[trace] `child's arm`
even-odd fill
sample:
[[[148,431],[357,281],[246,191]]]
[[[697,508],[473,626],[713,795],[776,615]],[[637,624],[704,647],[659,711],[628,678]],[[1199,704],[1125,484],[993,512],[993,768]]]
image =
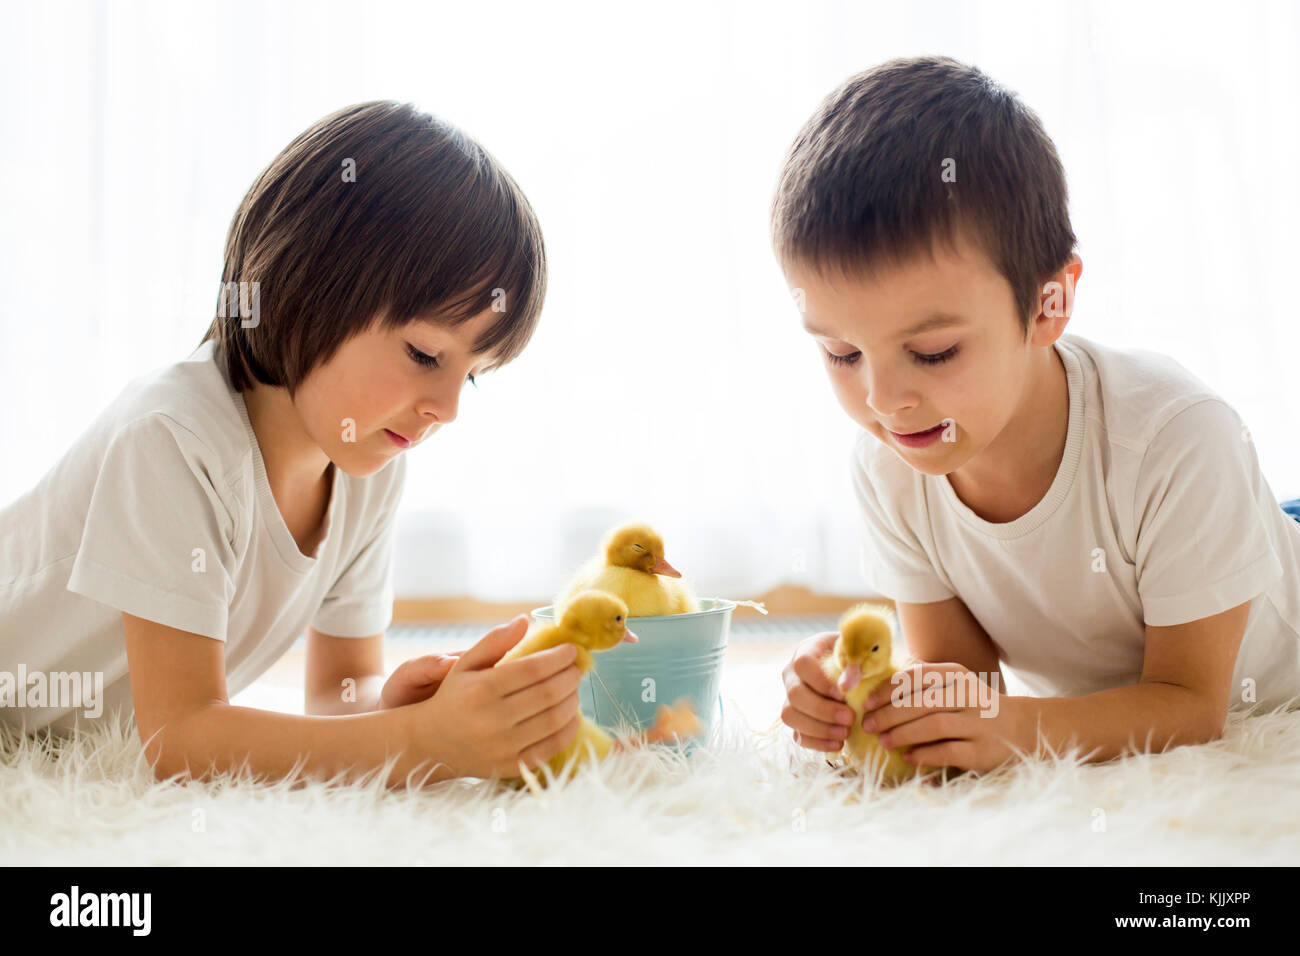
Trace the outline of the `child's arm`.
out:
[[[895,602],[904,643],[915,660],[935,663],[948,662],[959,663],[978,674],[992,687],[990,675],[997,674],[999,693],[1005,691],[1006,685],[996,650],[991,639],[960,598],[954,597],[946,600],[929,603],[911,603]]]
[[[211,766],[219,770],[235,769],[244,757],[256,775],[278,779],[288,776],[301,754],[310,753],[304,771],[325,777],[354,763],[362,770],[378,769],[387,757],[410,746],[406,717],[400,709],[340,717],[300,716],[229,705],[224,672],[224,642],[169,627],[124,613],[123,617],[136,723],[158,780],[189,770],[196,777],[206,777]],[[396,786],[416,764],[404,757],[390,775],[387,785]]]
[[[381,709],[381,696],[385,682],[383,652],[384,634],[361,638],[342,637],[323,633],[310,626],[307,633],[305,680],[305,712],[309,715],[331,716],[366,713]]]
[[[349,782],[382,768],[387,758],[397,758],[385,782],[388,787],[403,787],[410,773],[418,786],[458,776],[506,776],[516,772],[519,761],[532,768],[560,752],[577,733],[577,688],[580,676],[566,647],[502,668],[491,667],[503,651],[519,639],[514,623],[498,628],[464,654],[437,694],[420,703],[368,713],[325,717],[292,715],[230,705],[224,680],[224,643],[123,613],[127,653],[137,728],[158,779],[187,773],[200,779],[245,765],[259,778],[283,779],[297,767],[305,778],[322,779],[339,774]]]
[[[1017,698],[1026,711],[1027,749],[1034,752],[1034,726],[1058,753],[1076,742],[1085,752],[1098,748],[1087,760],[1105,761],[1131,750],[1160,752],[1164,747],[1213,741],[1221,736],[1233,692],[1232,681],[1237,654],[1246,625],[1250,601],[1220,614],[1175,626],[1157,627],[1148,625],[1143,667],[1139,683],[1073,698]]]

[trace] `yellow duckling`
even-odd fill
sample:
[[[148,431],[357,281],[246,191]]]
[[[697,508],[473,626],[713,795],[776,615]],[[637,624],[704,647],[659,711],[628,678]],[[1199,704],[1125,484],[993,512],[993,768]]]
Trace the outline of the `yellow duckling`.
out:
[[[560,610],[580,591],[594,589],[612,594],[623,600],[632,618],[689,613],[699,611],[699,604],[679,572],[666,561],[663,538],[648,525],[639,523],[620,526],[606,536],[602,555],[589,559],[555,600],[555,607]]]
[[[627,606],[616,597],[602,591],[588,591],[576,595],[564,612],[558,624],[544,627],[526,636],[499,660],[495,666],[566,643],[573,643],[579,648],[575,663],[584,675],[593,665],[592,652],[610,649],[623,641],[636,642],[638,637],[626,628]],[[612,748],[613,738],[585,716],[580,714],[580,728],[573,741],[548,761],[553,774],[558,778],[566,763],[576,751],[589,756],[586,752],[589,744],[597,760],[603,760]],[[515,777],[505,781],[518,787],[523,784],[522,778]]]
[[[861,726],[867,696],[883,682],[888,682],[899,669],[892,657],[892,629],[889,618],[890,610],[884,605],[860,604],[845,612],[840,621],[840,634],[831,652],[822,663],[823,670],[830,679],[838,684],[855,716],[854,724],[840,753],[840,763],[859,767],[874,777],[883,764],[882,781],[896,783],[914,776],[917,766],[904,761],[901,748],[887,749],[881,747],[877,734],[867,732]]]

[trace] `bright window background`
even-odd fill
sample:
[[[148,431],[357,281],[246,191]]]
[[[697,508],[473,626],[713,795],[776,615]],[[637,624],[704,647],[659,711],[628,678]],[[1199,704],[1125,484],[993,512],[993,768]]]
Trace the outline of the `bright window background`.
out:
[[[395,565],[399,595],[515,600],[547,596],[613,522],[637,515],[661,528],[672,560],[708,595],[742,597],[787,582],[835,593],[859,593],[857,522],[846,467],[856,427],[839,409],[769,250],[766,214],[783,151],[818,101],[848,75],[893,56],[940,52],[979,66],[1040,114],[1065,163],[1084,270],[1069,331],[1117,346],[1168,352],[1231,402],[1250,426],[1266,476],[1278,498],[1300,495],[1296,386],[1287,334],[1294,328],[1300,73],[1300,15],[1292,2],[1197,5],[1113,3],[696,3],[613,4],[7,3],[0,7],[0,33],[6,37],[0,122],[0,448],[0,503],[35,484],[130,378],[190,354],[212,316],[227,224],[254,176],[303,128],[343,105],[379,97],[413,101],[478,137],[518,179],[541,217],[550,256],[550,291],[541,327],[522,359],[467,391],[458,421],[412,454]]]

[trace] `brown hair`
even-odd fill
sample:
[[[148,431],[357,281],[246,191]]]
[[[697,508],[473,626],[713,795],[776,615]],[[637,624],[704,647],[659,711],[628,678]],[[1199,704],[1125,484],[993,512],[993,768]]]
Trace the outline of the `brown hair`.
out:
[[[513,179],[484,148],[449,123],[402,102],[374,101],[352,105],[325,117],[295,138],[254,181],[237,210],[228,233],[217,313],[201,343],[214,338],[231,386],[242,391],[256,382],[286,388],[292,396],[303,379],[353,335],[375,327],[396,328],[424,317],[457,325],[492,308],[503,312],[473,351],[499,350],[493,369],[519,356],[534,332],[546,289],[546,257],[540,227],[529,203]]]
[[[1069,262],[1077,241],[1070,224],[1066,180],[1057,152],[1034,112],[976,68],[942,56],[893,59],[852,77],[823,101],[795,138],[782,168],[771,211],[774,247],[781,264],[803,262],[821,270],[830,264],[847,273],[903,263],[919,252],[932,250],[935,237],[946,240],[951,249],[956,231],[967,230],[1011,286],[1026,338],[1039,309],[1043,284]]]

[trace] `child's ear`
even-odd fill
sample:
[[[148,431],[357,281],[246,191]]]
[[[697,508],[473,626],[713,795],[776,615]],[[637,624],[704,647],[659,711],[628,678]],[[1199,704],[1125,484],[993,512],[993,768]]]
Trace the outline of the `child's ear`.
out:
[[[1073,312],[1076,283],[1082,269],[1082,262],[1076,255],[1067,266],[1043,284],[1040,294],[1038,314],[1027,325],[1025,343],[1046,348],[1056,342],[1064,332]]]
[[[1038,318],[1045,317],[1049,319],[1063,317],[1068,318],[1072,315],[1075,291],[1082,274],[1082,259],[1076,252],[1064,267],[1044,282],[1040,295],[1040,306]]]
[[[1082,275],[1082,259],[1075,253],[1068,264],[1062,271],[1064,277],[1063,281],[1066,287],[1067,293],[1066,316],[1072,315],[1074,302],[1074,294]]]

